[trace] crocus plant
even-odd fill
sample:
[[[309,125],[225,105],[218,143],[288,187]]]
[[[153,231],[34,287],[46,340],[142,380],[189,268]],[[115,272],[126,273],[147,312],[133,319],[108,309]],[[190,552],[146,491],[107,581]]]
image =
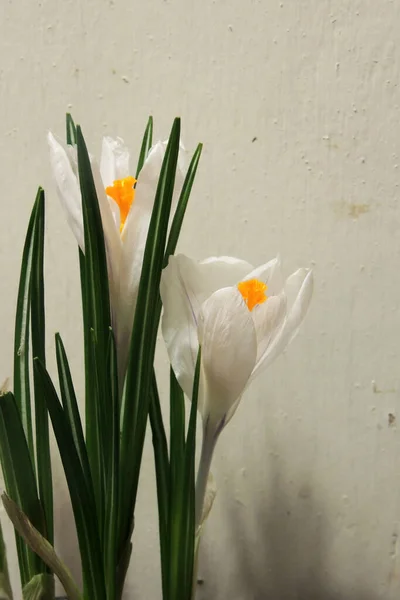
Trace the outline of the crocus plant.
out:
[[[55,599],[54,574],[71,600],[120,600],[131,555],[137,490],[147,422],[151,424],[157,484],[162,596],[164,600],[193,600],[196,593],[197,552],[202,528],[216,494],[210,467],[217,439],[236,411],[251,382],[284,350],[298,331],[312,298],[312,271],[301,268],[284,281],[278,257],[256,268],[245,261],[229,257],[212,258],[199,262],[182,255],[174,255],[202,149],[200,144],[190,159],[180,140],[180,121],[176,118],[167,142],[152,142],[153,121],[149,118],[135,171],[132,167],[131,155],[121,138],[104,137],[99,163],[87,150],[82,132],[68,114],[66,143],[48,133],[50,159],[58,195],[78,246],[82,294],[83,349],[85,388],[85,426],[81,421],[79,403],[61,335],[55,334],[58,391],[46,366],[44,275],[45,193],[40,187],[30,219],[23,254],[16,313],[13,392],[2,389],[0,401],[0,455],[6,490],[2,500],[16,531],[16,543],[23,595],[27,599]],[[52,424],[68,484],[78,538],[84,589],[80,590],[53,547],[53,495],[48,416]],[[156,339],[162,312],[162,331],[171,364],[170,381],[169,440],[166,435],[154,365]],[[0,535],[0,583],[2,598],[12,598],[3,542]],[[197,412],[202,418],[203,439],[197,475],[195,469]],[[186,416],[185,397],[191,402]]]

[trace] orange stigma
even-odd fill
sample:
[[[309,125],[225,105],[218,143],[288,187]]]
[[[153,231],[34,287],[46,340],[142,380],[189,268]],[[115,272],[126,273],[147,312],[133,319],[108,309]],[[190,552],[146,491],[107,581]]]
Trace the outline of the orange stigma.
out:
[[[237,287],[243,298],[249,310],[252,311],[254,307],[265,302],[268,298],[266,294],[267,285],[261,281],[257,279],[251,279],[238,283]]]
[[[122,231],[130,209],[134,199],[136,179],[129,175],[128,177],[114,181],[112,186],[108,186],[105,191],[107,195],[113,199],[118,204],[120,211],[120,232]]]

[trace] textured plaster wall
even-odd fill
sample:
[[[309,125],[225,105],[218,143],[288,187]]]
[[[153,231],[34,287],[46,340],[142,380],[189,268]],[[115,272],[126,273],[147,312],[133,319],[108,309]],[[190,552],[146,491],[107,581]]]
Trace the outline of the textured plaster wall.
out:
[[[47,191],[46,281],[49,355],[54,351],[53,332],[61,331],[72,359],[72,368],[82,391],[77,252],[61,212],[49,168],[45,135],[48,128],[62,135],[66,109],[81,123],[92,151],[98,151],[102,134],[121,135],[136,151],[148,113],[155,116],[156,136],[166,137],[174,115],[182,116],[184,142],[191,150],[199,140],[206,145],[179,249],[198,258],[216,254],[233,254],[259,264],[279,252],[288,273],[299,265],[314,265],[316,286],[311,312],[293,346],[251,388],[217,446],[214,469],[219,491],[202,546],[199,599],[335,599],[357,600],[396,599],[400,593],[400,390],[400,211],[399,192],[400,130],[399,50],[400,0],[276,0],[242,1],[134,0],[0,0],[0,226],[1,322],[0,379],[12,374],[13,319],[20,257],[30,208],[39,182]],[[127,598],[159,599],[157,522],[151,443],[145,453],[136,523],[135,548],[127,586]],[[79,569],[67,492],[55,450],[57,549],[76,575]],[[166,374],[165,354],[160,350],[160,369]],[[7,539],[12,550],[11,529],[7,526]],[[18,570],[12,557],[14,580]]]

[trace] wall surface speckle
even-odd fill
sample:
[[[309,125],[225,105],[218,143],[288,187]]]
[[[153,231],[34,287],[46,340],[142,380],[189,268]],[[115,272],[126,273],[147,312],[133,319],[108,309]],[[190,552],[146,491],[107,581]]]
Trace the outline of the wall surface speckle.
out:
[[[154,114],[156,137],[166,138],[174,115],[182,116],[184,143],[191,150],[202,140],[204,151],[179,249],[198,258],[219,254],[238,255],[257,265],[280,252],[287,273],[302,265],[315,268],[315,296],[302,331],[288,351],[252,385],[217,448],[213,470],[219,490],[202,545],[198,600],[250,600],[273,599],[394,600],[400,596],[400,202],[399,194],[400,168],[400,2],[396,0],[247,0],[238,1],[132,0],[2,0],[0,7],[0,169],[2,198],[0,204],[1,343],[0,382],[12,374],[13,319],[21,252],[29,214],[38,183],[47,191],[46,289],[49,364],[54,373],[54,332],[60,331],[71,357],[71,367],[82,393],[81,338],[77,251],[60,208],[51,176],[45,136],[48,129],[63,136],[65,111],[71,111],[82,126],[92,153],[99,153],[102,134],[121,135],[136,154],[148,114]],[[160,598],[157,518],[151,443],[148,439],[141,479],[132,564],[129,572],[126,598]],[[79,566],[68,495],[55,448],[57,549],[78,578]],[[160,346],[159,364],[166,381],[166,357]],[[8,546],[13,549],[13,535],[4,515]],[[17,566],[12,553],[13,580],[17,582]]]

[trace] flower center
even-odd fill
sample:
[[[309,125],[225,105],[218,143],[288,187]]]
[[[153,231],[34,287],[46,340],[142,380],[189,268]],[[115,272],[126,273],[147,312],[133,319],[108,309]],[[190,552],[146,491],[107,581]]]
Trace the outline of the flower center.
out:
[[[240,282],[239,282],[237,286],[249,310],[252,311],[254,307],[265,302],[268,298],[266,294],[267,285],[261,281],[257,279],[252,279]]]
[[[116,202],[120,210],[120,232],[122,231],[130,209],[134,199],[136,179],[129,175],[128,177],[114,181],[112,186],[106,187],[106,194]]]

